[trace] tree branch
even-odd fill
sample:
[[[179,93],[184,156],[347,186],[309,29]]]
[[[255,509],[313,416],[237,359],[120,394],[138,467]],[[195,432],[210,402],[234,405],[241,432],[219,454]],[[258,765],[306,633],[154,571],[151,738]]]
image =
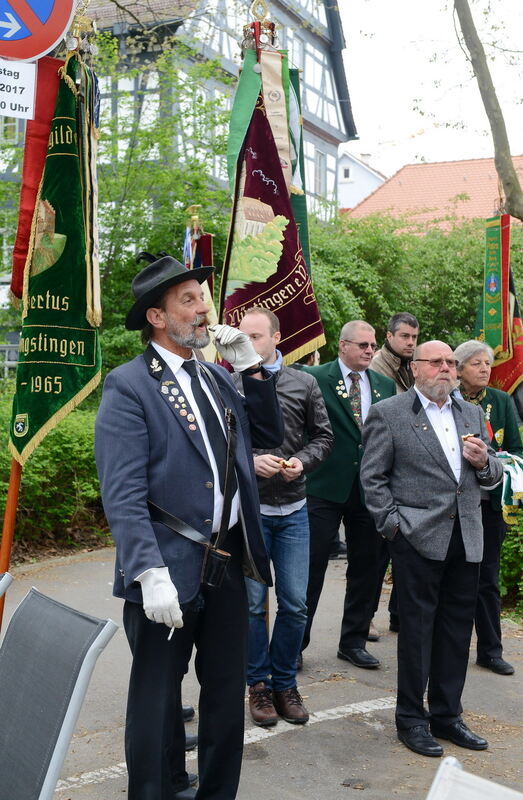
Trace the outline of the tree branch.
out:
[[[464,41],[468,50],[471,62],[483,103],[490,125],[494,146],[494,158],[496,170],[502,184],[505,197],[505,212],[523,221],[523,192],[511,158],[510,147],[504,119],[491,76],[483,46],[479,38],[469,6],[468,0],[454,0],[454,8],[459,20]]]

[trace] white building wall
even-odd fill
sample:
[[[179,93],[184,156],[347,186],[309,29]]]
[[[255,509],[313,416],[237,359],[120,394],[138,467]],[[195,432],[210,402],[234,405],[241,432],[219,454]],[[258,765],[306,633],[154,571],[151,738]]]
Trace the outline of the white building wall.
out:
[[[339,208],[353,208],[382,184],[386,180],[362,162],[346,153],[340,153],[338,161],[337,190],[337,199]]]

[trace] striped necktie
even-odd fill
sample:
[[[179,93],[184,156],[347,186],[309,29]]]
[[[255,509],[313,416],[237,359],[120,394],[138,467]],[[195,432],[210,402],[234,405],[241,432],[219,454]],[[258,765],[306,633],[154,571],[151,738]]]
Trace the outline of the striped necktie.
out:
[[[349,398],[354,418],[360,429],[361,429],[362,425],[361,391],[360,384],[361,377],[359,373],[350,371],[349,376],[351,380],[351,384],[349,392]]]

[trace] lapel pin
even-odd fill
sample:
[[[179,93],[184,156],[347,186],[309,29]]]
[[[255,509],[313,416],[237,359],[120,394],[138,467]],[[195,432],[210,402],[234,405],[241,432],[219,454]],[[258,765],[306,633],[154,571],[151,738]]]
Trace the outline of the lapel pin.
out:
[[[189,426],[188,426],[191,431],[195,431],[197,430],[197,426],[194,424],[189,424]]]
[[[153,358],[150,365],[150,369],[154,372],[161,372],[162,368],[159,362],[156,358]]]

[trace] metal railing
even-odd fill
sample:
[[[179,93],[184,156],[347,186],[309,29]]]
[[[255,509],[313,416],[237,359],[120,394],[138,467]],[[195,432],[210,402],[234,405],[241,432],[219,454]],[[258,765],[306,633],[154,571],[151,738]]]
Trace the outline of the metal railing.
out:
[[[18,358],[18,346],[15,344],[0,344],[0,371],[3,372],[3,377],[5,378],[9,377],[9,370],[13,370],[16,369]]]

